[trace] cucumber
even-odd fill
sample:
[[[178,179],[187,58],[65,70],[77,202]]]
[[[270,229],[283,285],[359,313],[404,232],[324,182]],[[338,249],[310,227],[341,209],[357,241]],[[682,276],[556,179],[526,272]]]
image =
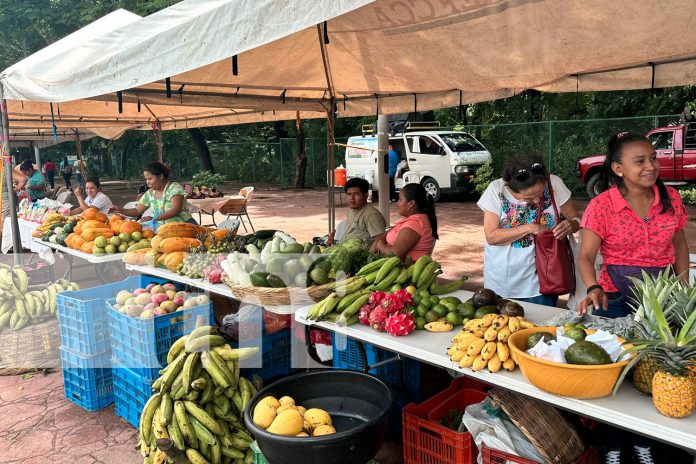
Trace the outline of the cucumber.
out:
[[[259,239],[269,239],[273,238],[274,234],[275,234],[276,230],[268,229],[266,230],[259,230],[254,233],[254,236]]]
[[[258,287],[269,287],[271,286],[267,279],[270,274],[265,272],[256,272],[249,275],[250,280],[253,286]]]
[[[270,285],[270,286],[274,288],[282,288],[286,287],[286,285],[282,278],[276,275],[272,274],[269,274],[266,280]]]

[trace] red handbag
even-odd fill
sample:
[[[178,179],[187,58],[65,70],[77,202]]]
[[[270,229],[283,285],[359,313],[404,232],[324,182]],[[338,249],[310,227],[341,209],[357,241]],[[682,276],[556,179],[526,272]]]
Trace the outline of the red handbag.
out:
[[[551,230],[546,230],[535,235],[535,252],[537,272],[541,294],[548,295],[559,295],[573,292],[575,286],[575,271],[573,254],[568,237],[557,240]],[[558,223],[562,220],[555,201],[550,178],[548,176],[547,181],[550,197]],[[541,220],[543,204],[543,198],[538,209],[537,222]]]

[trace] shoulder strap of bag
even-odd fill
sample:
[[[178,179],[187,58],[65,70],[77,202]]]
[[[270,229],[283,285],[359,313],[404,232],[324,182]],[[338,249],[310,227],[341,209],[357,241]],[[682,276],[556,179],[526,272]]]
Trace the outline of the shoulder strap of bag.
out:
[[[551,202],[553,206],[555,215],[557,222],[560,222],[560,217],[558,209],[555,200],[554,193],[551,181],[550,175],[551,174],[547,175],[547,183],[549,191],[550,197]]]

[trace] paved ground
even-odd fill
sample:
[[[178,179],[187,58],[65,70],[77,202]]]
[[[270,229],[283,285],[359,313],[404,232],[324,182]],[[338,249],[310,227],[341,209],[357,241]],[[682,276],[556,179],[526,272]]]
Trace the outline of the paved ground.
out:
[[[0,463],[15,464],[67,464],[116,463],[133,464],[143,462],[135,448],[137,432],[126,422],[114,415],[113,406],[97,413],[88,413],[64,398],[61,373],[53,373],[46,375],[0,377]],[[471,289],[482,286],[482,255],[484,239],[481,213],[471,199],[454,198],[438,204],[438,216],[441,236],[433,256],[442,263],[446,277],[453,278],[464,274],[470,277],[467,287]],[[326,194],[325,190],[313,189],[299,191],[259,186],[249,209],[255,228],[283,229],[300,241],[309,241],[314,235],[323,235],[327,231]],[[129,187],[124,181],[104,184],[104,190],[117,205],[133,200],[136,187]],[[382,464],[401,462],[401,445],[388,443],[378,457]],[[696,246],[696,223],[692,222],[687,227],[687,241]],[[240,185],[224,185],[223,192],[236,192]],[[337,219],[345,217],[347,206],[338,206]],[[398,219],[394,204],[392,206],[391,223]],[[696,216],[696,208],[689,208],[691,217]],[[579,207],[583,209],[587,201],[578,200]],[[85,279],[91,268],[80,272]],[[225,218],[217,217],[218,222]]]

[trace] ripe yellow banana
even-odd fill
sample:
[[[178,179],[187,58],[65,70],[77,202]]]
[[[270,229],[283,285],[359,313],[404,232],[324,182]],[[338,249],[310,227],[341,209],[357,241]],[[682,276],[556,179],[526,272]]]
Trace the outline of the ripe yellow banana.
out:
[[[537,325],[532,322],[523,318],[520,318],[520,325],[522,329],[537,327],[535,326]]]
[[[512,358],[508,358],[507,360],[503,362],[503,368],[508,371],[512,371],[516,368],[515,367],[516,364]]]
[[[481,351],[481,357],[485,359],[487,361],[493,357],[496,353],[497,349],[497,345],[496,342],[490,341],[492,342],[486,342]]]
[[[493,314],[488,314],[483,317],[482,320],[482,324],[486,327],[490,327],[493,323],[493,322],[498,316],[498,314],[492,313]]]
[[[497,349],[496,353],[500,361],[504,362],[508,359],[510,354],[508,345],[507,344],[502,342],[498,342],[497,345]]]
[[[446,332],[450,331],[454,329],[453,325],[445,321],[437,321],[428,323],[423,327],[430,332]]]
[[[474,356],[479,355],[484,346],[486,342],[482,339],[478,339],[473,342],[469,346],[467,349],[467,354],[471,356]]]
[[[477,356],[474,360],[471,366],[471,369],[476,372],[481,370],[487,367],[488,361],[489,360],[485,359],[481,356]]]
[[[508,326],[501,328],[498,334],[498,341],[503,343],[507,342],[508,339],[511,333],[509,326]]]
[[[459,368],[471,367],[474,361],[479,356],[472,356],[468,354],[466,354],[461,360],[459,363]]]
[[[483,337],[485,341],[489,342],[493,341],[497,339],[498,329],[496,329],[492,324],[485,332]]]
[[[465,351],[458,350],[451,356],[451,360],[454,362],[458,362],[468,353]]]
[[[489,372],[494,373],[500,370],[502,363],[497,354],[494,354],[488,361],[487,367],[488,367]]]
[[[509,328],[511,333],[515,333],[516,331],[520,330],[520,319],[517,317],[510,317],[508,322],[508,326]]]
[[[507,315],[498,315],[493,322],[492,326],[499,330],[507,325],[509,318]]]

